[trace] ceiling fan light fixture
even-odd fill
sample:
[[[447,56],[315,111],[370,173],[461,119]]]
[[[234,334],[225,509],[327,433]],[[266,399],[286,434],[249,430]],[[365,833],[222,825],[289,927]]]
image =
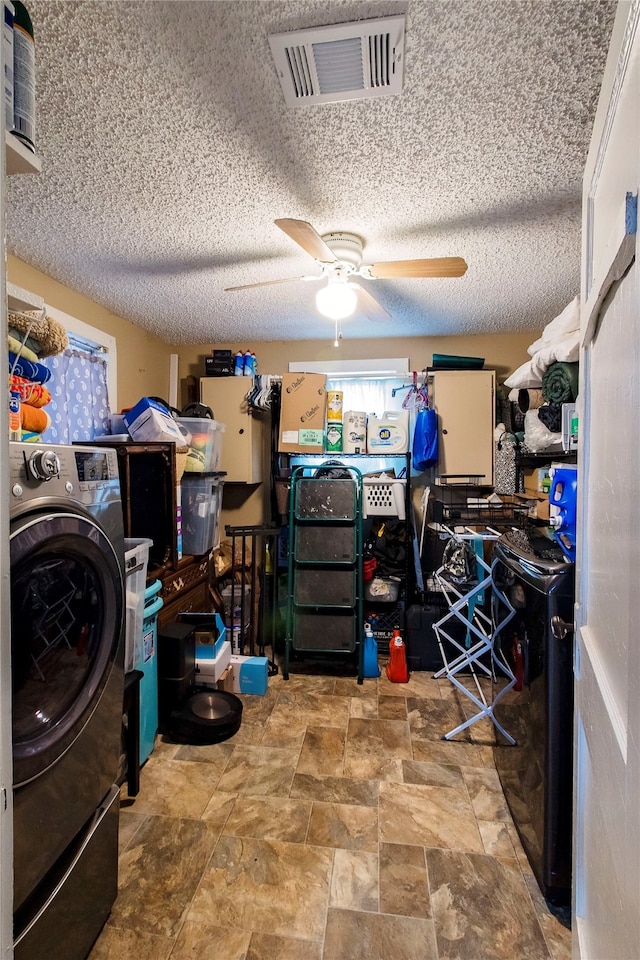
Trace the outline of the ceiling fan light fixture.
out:
[[[357,303],[357,294],[355,289],[349,284],[342,282],[330,282],[316,293],[316,305],[319,312],[324,316],[330,319],[337,320],[345,319],[354,313]]]

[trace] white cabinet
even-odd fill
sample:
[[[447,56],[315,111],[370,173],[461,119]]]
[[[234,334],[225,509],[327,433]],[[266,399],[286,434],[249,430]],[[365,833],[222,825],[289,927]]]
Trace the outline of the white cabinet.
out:
[[[493,486],[494,478],[495,377],[495,370],[454,371],[436,371],[432,374],[431,397],[439,419],[439,460],[436,470],[436,482],[442,484],[472,484],[482,486]]]
[[[222,446],[222,455],[219,469],[226,472],[225,483],[241,483],[254,484],[261,483],[265,476],[265,462],[269,454],[265,449],[265,414],[252,412],[246,398],[253,385],[253,379],[241,377],[210,377],[200,379],[200,401],[212,409],[216,421],[225,425]]]

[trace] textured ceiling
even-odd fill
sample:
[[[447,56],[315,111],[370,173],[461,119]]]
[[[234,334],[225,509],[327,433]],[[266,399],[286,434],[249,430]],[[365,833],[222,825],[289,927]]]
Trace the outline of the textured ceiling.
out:
[[[343,323],[344,337],[441,335],[541,329],[579,290],[581,181],[616,3],[566,0],[412,0],[406,3],[335,0],[176,2],[86,2],[27,0],[36,36],[37,88],[37,150],[42,160],[42,174],[9,178],[7,213],[8,251],[173,344],[309,339],[331,335],[331,322],[318,316],[314,303],[315,283],[295,282],[225,294],[226,286],[320,273],[313,261],[273,224],[274,219],[292,217],[310,221],[319,232],[351,231],[365,238],[365,262],[454,255],[464,257],[470,267],[462,279],[373,280],[366,285],[394,320],[374,323],[357,316]],[[402,95],[319,106],[286,108],[269,49],[268,34],[327,24],[407,13]]]

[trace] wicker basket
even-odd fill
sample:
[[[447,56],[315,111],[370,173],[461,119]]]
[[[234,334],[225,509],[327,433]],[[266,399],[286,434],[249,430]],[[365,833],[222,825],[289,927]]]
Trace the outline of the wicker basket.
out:
[[[179,483],[185,471],[189,450],[188,446],[176,447],[176,477],[177,483]]]
[[[275,477],[275,490],[278,513],[283,517],[288,517],[289,509],[289,500],[291,484],[291,478]]]

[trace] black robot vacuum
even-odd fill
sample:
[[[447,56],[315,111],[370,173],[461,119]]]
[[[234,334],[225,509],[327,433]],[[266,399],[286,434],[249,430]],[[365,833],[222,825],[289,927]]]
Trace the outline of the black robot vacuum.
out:
[[[195,622],[171,622],[158,630],[159,723],[161,731],[179,742],[195,744],[214,744],[230,738],[237,732],[241,724],[243,706],[240,698],[231,693],[201,686],[197,682],[194,629],[205,625],[202,619],[194,618]]]
[[[188,695],[182,706],[172,711],[169,721],[169,734],[178,741],[196,744],[212,744],[226,740],[237,732],[241,724],[243,705],[237,696],[228,692],[195,687],[195,692]]]

